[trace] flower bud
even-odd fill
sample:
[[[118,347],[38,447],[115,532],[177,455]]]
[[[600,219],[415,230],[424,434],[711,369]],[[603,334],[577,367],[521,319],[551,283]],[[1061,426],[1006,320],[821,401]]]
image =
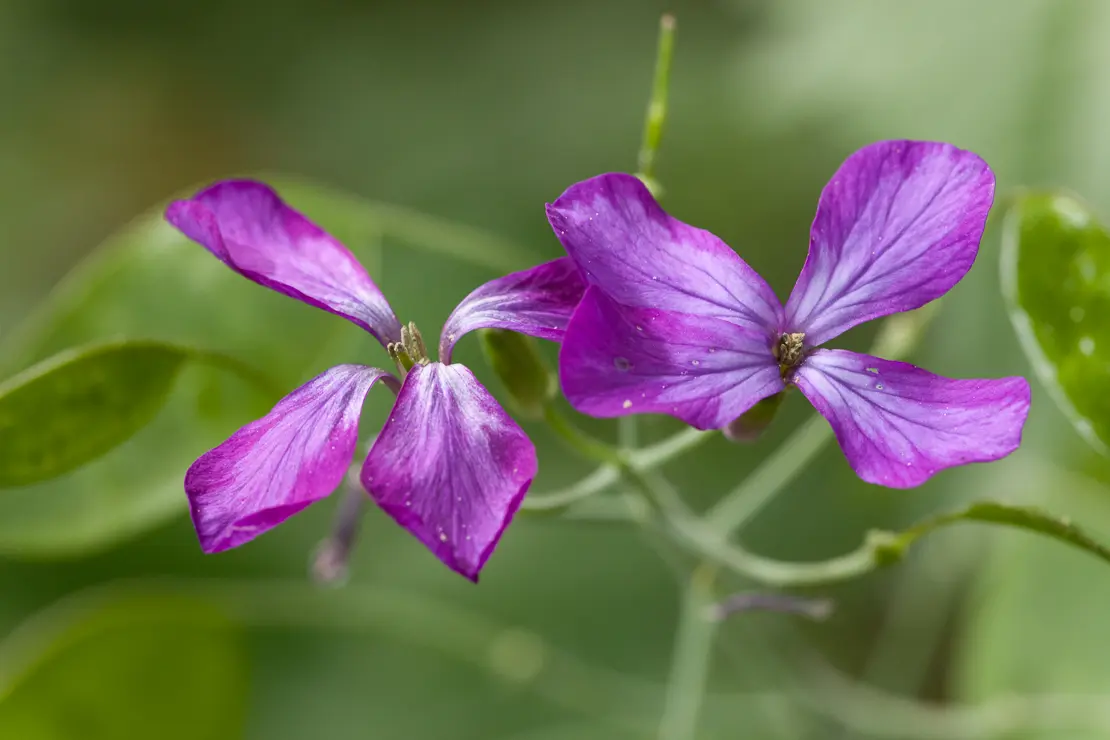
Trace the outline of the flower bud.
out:
[[[746,412],[726,426],[722,431],[728,439],[738,442],[751,442],[757,439],[772,421],[782,403],[785,393],[779,392],[758,402]]]
[[[501,381],[512,401],[516,411],[527,417],[538,418],[542,416],[544,407],[555,395],[558,381],[540,357],[536,340],[529,336],[502,329],[486,329],[479,332],[480,342],[489,364]]]

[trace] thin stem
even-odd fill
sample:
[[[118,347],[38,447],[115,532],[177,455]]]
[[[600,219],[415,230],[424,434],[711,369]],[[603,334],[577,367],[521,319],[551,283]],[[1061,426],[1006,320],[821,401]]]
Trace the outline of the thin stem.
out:
[[[564,443],[584,457],[622,469],[627,463],[625,457],[621,451],[607,443],[590,436],[576,427],[560,412],[549,404],[544,407],[544,419]]]
[[[661,18],[660,23],[652,92],[646,115],[641,147],[638,158],[638,174],[646,180],[651,181],[653,174],[654,163],[661,139],[666,116],[669,81],[674,42],[675,20],[674,15],[664,14]]]
[[[822,416],[815,416],[796,429],[785,442],[768,457],[736,488],[721,499],[705,515],[706,525],[719,537],[725,538],[732,532],[741,528],[765,507],[779,490],[796,477],[823,448],[832,435],[827,421]]]
[[[684,593],[669,679],[664,700],[664,707],[658,735],[659,740],[694,740],[697,735],[698,721],[706,691],[711,661],[712,645],[716,624],[707,617],[707,612],[713,601],[713,583],[716,573],[712,566],[701,564],[692,574]]]
[[[541,512],[558,510],[610,488],[621,479],[620,468],[604,462],[592,473],[569,487],[551,492],[528,494],[520,510]],[[703,443],[712,437],[711,433],[688,428],[656,444],[627,454],[628,468],[643,473],[650,472]],[[567,430],[562,426],[556,430],[562,438]],[[591,455],[585,455],[592,460],[598,459]],[[565,419],[559,423],[570,425]],[[580,450],[576,443],[573,449]]]

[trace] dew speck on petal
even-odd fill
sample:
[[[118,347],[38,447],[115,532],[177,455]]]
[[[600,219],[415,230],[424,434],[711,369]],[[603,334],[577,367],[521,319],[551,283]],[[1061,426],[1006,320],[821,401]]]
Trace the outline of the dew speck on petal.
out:
[[[629,399],[627,399],[623,401],[622,407],[625,409],[631,408],[633,402]]]
[[[883,384],[881,383],[876,383],[875,388],[877,390],[883,390],[884,388]]]
[[[621,372],[626,372],[631,368],[631,364],[627,358],[623,357],[615,357],[613,363],[616,369]]]

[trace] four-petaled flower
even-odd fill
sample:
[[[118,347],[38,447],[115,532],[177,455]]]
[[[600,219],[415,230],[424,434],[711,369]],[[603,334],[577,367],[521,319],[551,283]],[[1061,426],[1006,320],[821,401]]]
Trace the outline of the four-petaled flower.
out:
[[[847,159],[823,190],[811,230],[808,258],[784,308],[766,282],[718,237],[669,217],[637,178],[620,174],[602,175],[572,186],[547,209],[551,227],[590,285],[567,328],[560,353],[560,375],[565,396],[581,412],[601,418],[649,412],[670,414],[700,429],[722,429],[761,400],[794,386],[828,419],[851,466],[866,481],[899,488],[916,486],[947,466],[1000,459],[1018,447],[1031,397],[1025,379],[955,380],[937,376],[914,366],[847,351],[817,348],[861,322],[919,307],[943,295],[967,273],[975,258],[994,194],[994,175],[979,156],[943,143],[888,141],[867,146]]]
[[[537,473],[537,460],[533,443],[465,366],[450,363],[451,348],[464,333],[480,328],[503,328],[558,342],[585,287],[575,266],[566,257],[494,280],[473,291],[455,310],[443,328],[438,362],[430,361],[415,326],[402,327],[385,298],[353,255],[339,242],[285,203],[266,184],[228,180],[168,206],[166,218],[189,238],[200,243],[233,270],[255,282],[352,321],[382,342],[405,375],[400,383],[389,372],[351,363],[330,369],[284,397],[266,417],[250,423],[194,463],[184,479],[193,521],[203,550],[214,553],[243,544],[329,494],[340,485],[355,453],[361,409],[370,387],[382,379],[397,392],[396,402],[361,469],[361,481],[374,501],[453,570],[475,581]]]

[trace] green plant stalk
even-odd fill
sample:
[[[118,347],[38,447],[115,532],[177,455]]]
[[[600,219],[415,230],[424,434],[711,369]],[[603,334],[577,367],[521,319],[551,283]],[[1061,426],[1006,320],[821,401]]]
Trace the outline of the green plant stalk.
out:
[[[646,115],[641,147],[638,158],[638,174],[649,183],[653,179],[654,163],[661,139],[666,117],[669,82],[674,43],[675,19],[673,15],[665,14],[661,18],[660,23],[652,92]]]
[[[703,563],[697,567],[691,575],[684,591],[670,673],[667,683],[662,716],[658,734],[659,740],[694,740],[697,736],[698,722],[706,691],[711,663],[712,645],[717,623],[708,619],[708,612],[713,602],[713,584],[715,577],[715,568]]]

